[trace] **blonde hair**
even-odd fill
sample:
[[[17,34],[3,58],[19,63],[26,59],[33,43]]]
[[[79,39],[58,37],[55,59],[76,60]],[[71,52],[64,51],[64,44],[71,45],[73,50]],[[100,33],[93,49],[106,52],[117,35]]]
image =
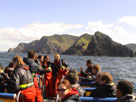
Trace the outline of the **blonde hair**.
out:
[[[17,65],[20,66],[24,65],[26,63],[24,63],[22,58],[21,57],[17,55],[18,56],[14,56],[12,60],[14,64],[15,63],[17,62]]]
[[[54,60],[59,59],[60,59],[60,54],[56,53],[54,56]]]

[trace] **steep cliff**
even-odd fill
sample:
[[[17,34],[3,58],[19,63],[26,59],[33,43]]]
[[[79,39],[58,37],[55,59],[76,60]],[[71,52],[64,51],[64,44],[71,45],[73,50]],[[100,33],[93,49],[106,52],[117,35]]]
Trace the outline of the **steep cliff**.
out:
[[[132,51],[133,50],[128,49],[126,46],[122,45],[119,43],[112,41],[112,39],[108,36],[100,32],[96,32],[92,38],[85,52],[84,51],[84,55],[100,56],[114,56],[129,57],[133,57],[134,55]]]
[[[62,54],[71,55],[83,55],[84,51],[86,50],[90,41],[91,41],[92,35],[87,34],[83,34],[83,35],[79,37],[71,47]]]
[[[68,49],[78,38],[77,36],[68,35],[64,34],[66,35],[61,35],[45,36],[40,39],[41,40],[36,40],[31,42],[27,44],[28,43],[20,43],[17,47],[12,49],[11,47],[8,51],[9,52],[23,52],[25,53],[29,51],[29,50],[33,50],[37,52],[38,53],[52,54],[55,53],[61,53]]]

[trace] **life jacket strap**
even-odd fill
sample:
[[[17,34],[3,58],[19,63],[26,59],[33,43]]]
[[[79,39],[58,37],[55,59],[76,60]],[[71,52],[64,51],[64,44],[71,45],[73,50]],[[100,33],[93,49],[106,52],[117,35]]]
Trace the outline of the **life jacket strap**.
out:
[[[29,87],[33,85],[34,85],[33,81],[32,83],[25,84],[21,84],[19,87],[20,89],[24,89]]]

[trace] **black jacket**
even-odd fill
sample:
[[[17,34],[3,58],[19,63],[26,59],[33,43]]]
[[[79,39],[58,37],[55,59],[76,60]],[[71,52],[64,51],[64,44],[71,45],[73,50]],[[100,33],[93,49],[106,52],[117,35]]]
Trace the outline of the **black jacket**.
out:
[[[20,90],[21,90],[20,85],[25,84],[33,83],[33,77],[28,67],[24,66],[20,67],[15,68],[15,70],[14,70],[11,78],[12,79],[10,79],[8,84],[9,90],[7,90],[11,93],[15,93]]]
[[[78,95],[72,95],[68,97],[60,101],[63,102],[81,102]]]
[[[83,78],[83,79],[80,81],[85,82],[95,81],[96,75],[97,74],[88,74],[88,76]],[[82,74],[82,73],[81,72],[81,74]]]
[[[131,94],[128,94],[118,99],[117,100],[116,102],[136,102],[135,98],[136,97]]]
[[[0,92],[4,92],[5,86],[4,84],[8,81],[8,79],[5,73],[0,73]]]
[[[23,59],[25,63],[29,66],[31,73],[38,73],[43,74],[51,71],[49,70],[44,70],[39,67],[42,67],[38,65],[33,59],[29,58],[25,58]]]
[[[98,86],[95,90],[92,91],[90,97],[115,97],[115,92],[116,88],[115,85],[111,84],[105,84],[107,85],[102,85]]]

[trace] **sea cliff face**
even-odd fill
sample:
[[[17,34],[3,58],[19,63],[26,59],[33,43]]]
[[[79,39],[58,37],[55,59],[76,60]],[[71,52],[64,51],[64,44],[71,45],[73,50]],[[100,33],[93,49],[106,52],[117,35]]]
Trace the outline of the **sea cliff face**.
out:
[[[128,57],[133,57],[135,56],[135,52],[130,49],[130,48],[126,46],[121,44],[114,41],[108,36],[107,35],[102,33],[98,31],[93,35],[87,34],[87,33],[80,36],[80,37],[69,35],[61,35],[45,36],[40,39],[41,40],[36,40],[29,43],[21,43],[15,48],[11,48],[7,51],[10,52],[23,52],[25,53],[29,51],[29,50],[33,50],[38,53],[48,54],[52,54],[57,53],[69,55],[79,55],[96,56],[111,56]]]
[[[29,51],[29,50],[33,50],[38,53],[48,54],[61,53],[68,49],[77,39],[79,37],[75,36],[69,35],[64,34],[66,35],[61,35],[45,36],[40,39],[41,40],[36,40],[29,43],[21,43],[15,48],[11,48],[7,51],[10,52],[21,52],[25,53]]]
[[[125,46],[132,50],[136,57],[136,44],[132,43],[128,44],[125,45]]]
[[[69,49],[64,52],[63,53],[63,54],[68,55],[83,55],[83,54],[87,48],[90,41],[91,41],[92,37],[92,35],[90,35],[86,33],[87,34],[84,34],[78,38],[75,42]]]
[[[131,50],[125,46],[120,44],[120,43],[115,42],[108,36],[100,32],[96,32],[92,38],[92,39],[89,44],[88,47],[84,53],[84,55],[100,56],[113,56],[128,57],[133,57],[134,55],[132,51],[133,50]]]

